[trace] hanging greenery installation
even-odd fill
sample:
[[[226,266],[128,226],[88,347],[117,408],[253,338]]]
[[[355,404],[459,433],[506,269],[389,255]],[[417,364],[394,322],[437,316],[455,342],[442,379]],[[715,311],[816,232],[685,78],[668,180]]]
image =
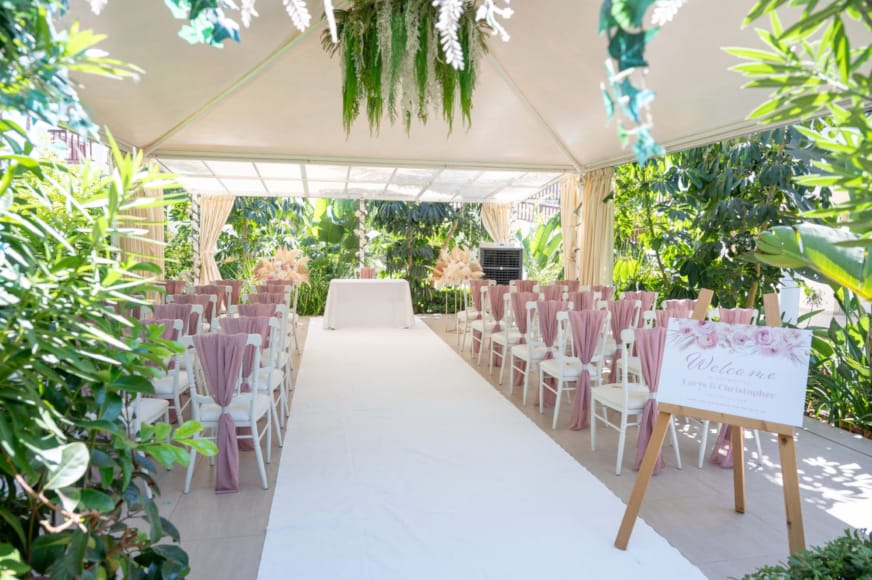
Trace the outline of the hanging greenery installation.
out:
[[[477,19],[472,2],[454,2],[453,13],[429,0],[358,0],[348,10],[334,10],[338,40],[334,43],[329,29],[322,33],[322,46],[331,57],[339,55],[342,69],[342,118],[346,133],[350,133],[352,125],[365,107],[371,133],[377,133],[386,114],[393,125],[399,118],[410,133],[413,117],[426,124],[432,111],[440,111],[451,132],[458,104],[464,124],[468,129],[471,123],[472,99],[480,56],[487,51],[486,36],[497,32],[486,19]]]

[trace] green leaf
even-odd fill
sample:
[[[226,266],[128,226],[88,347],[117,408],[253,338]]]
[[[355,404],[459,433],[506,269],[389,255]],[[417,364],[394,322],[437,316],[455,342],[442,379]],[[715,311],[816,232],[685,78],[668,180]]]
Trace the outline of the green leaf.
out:
[[[196,421],[191,420],[185,422],[175,429],[173,433],[173,439],[176,440],[186,439],[190,438],[203,430],[202,424]]]
[[[851,72],[851,60],[849,42],[847,35],[845,33],[844,26],[841,19],[837,18],[834,22],[833,26],[834,28],[832,45],[833,55],[836,61],[836,65],[839,71],[842,83],[848,84]]]
[[[17,549],[10,545],[5,543],[0,543],[0,577],[4,580],[11,579],[15,577],[22,577],[29,572],[31,568],[23,561],[20,554]]]
[[[94,509],[104,513],[113,511],[115,508],[115,501],[110,495],[95,489],[85,488],[81,490],[80,500],[80,504],[83,508],[90,509]]]
[[[69,486],[79,480],[88,468],[89,456],[88,450],[84,443],[75,442],[36,453],[47,468],[48,475],[44,487],[53,490]]]

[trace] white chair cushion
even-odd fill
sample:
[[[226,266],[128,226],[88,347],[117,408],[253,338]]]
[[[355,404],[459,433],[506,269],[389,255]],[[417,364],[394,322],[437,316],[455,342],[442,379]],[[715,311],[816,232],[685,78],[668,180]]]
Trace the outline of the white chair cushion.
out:
[[[612,409],[621,410],[623,403],[622,385],[618,384],[610,384],[592,389],[592,395],[595,400]],[[649,391],[645,385],[631,384],[629,388],[627,412],[641,412],[649,398]]]
[[[172,372],[168,375],[151,381],[155,391],[155,396],[160,397],[169,397],[173,396],[174,381]],[[179,371],[179,393],[186,391],[189,387],[188,376],[186,371]]]
[[[519,343],[522,336],[518,331],[509,331],[508,338],[505,333],[501,332],[493,335],[492,338],[493,343],[504,346],[507,344],[514,345]]]
[[[237,400],[232,402],[228,407],[231,415],[236,422],[249,422],[250,401],[246,400]],[[199,414],[201,422],[216,423],[222,410],[217,404],[212,403],[208,403],[200,406]],[[268,395],[258,394],[255,397],[255,418],[257,419],[268,413],[270,406],[270,400]]]
[[[284,377],[283,373],[281,369],[263,368],[258,373],[258,383],[261,389],[266,388],[272,391],[277,389],[282,385]]]
[[[575,358],[568,358],[566,359],[554,359],[544,360],[540,362],[540,367],[546,375],[557,378],[561,377],[576,380],[581,370],[581,363],[579,359]]]
[[[139,412],[138,419],[140,423],[151,424],[156,422],[163,417],[169,408],[169,404],[167,400],[148,397],[141,397],[139,402],[138,409]],[[126,416],[133,416],[134,404],[128,405]]]

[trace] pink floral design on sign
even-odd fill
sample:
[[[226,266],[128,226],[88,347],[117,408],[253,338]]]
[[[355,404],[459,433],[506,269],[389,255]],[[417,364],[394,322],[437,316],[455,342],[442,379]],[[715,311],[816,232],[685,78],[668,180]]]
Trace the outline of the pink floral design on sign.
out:
[[[667,343],[675,345],[680,350],[695,348],[711,350],[716,349],[732,355],[741,355],[762,354],[774,357],[783,357],[798,365],[807,365],[809,350],[804,333],[796,329],[744,325],[674,318],[669,323],[667,338]]]

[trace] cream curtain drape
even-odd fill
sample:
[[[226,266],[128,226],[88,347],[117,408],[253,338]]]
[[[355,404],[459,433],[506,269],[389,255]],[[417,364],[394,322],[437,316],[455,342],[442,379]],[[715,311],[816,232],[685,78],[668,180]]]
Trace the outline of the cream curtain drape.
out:
[[[483,225],[493,241],[497,243],[508,243],[510,239],[511,204],[505,203],[484,203],[482,206],[481,216]]]
[[[235,198],[234,196],[202,196],[200,200],[200,227],[199,250],[201,261],[199,280],[201,284],[207,284],[212,281],[221,279],[215,258],[217,240],[232,208]]]
[[[579,193],[579,176],[575,174],[570,174],[561,179],[559,187],[560,198],[561,228],[563,243],[563,252],[564,280],[576,280],[578,276],[577,257],[579,240],[578,223],[578,208],[580,204]]]
[[[164,272],[164,241],[165,213],[162,201],[163,195],[163,188],[151,188],[138,191],[135,195],[136,199],[149,198],[154,200],[155,205],[150,207],[140,207],[120,212],[118,227],[137,230],[129,235],[121,236],[118,240],[118,245],[122,252],[122,259],[131,258],[141,261],[153,262]]]
[[[611,191],[614,172],[612,168],[604,168],[589,172],[583,177],[584,184],[582,197],[578,267],[579,279],[582,285],[592,285],[596,284],[611,285],[613,280],[614,252],[614,201],[603,202]]]

